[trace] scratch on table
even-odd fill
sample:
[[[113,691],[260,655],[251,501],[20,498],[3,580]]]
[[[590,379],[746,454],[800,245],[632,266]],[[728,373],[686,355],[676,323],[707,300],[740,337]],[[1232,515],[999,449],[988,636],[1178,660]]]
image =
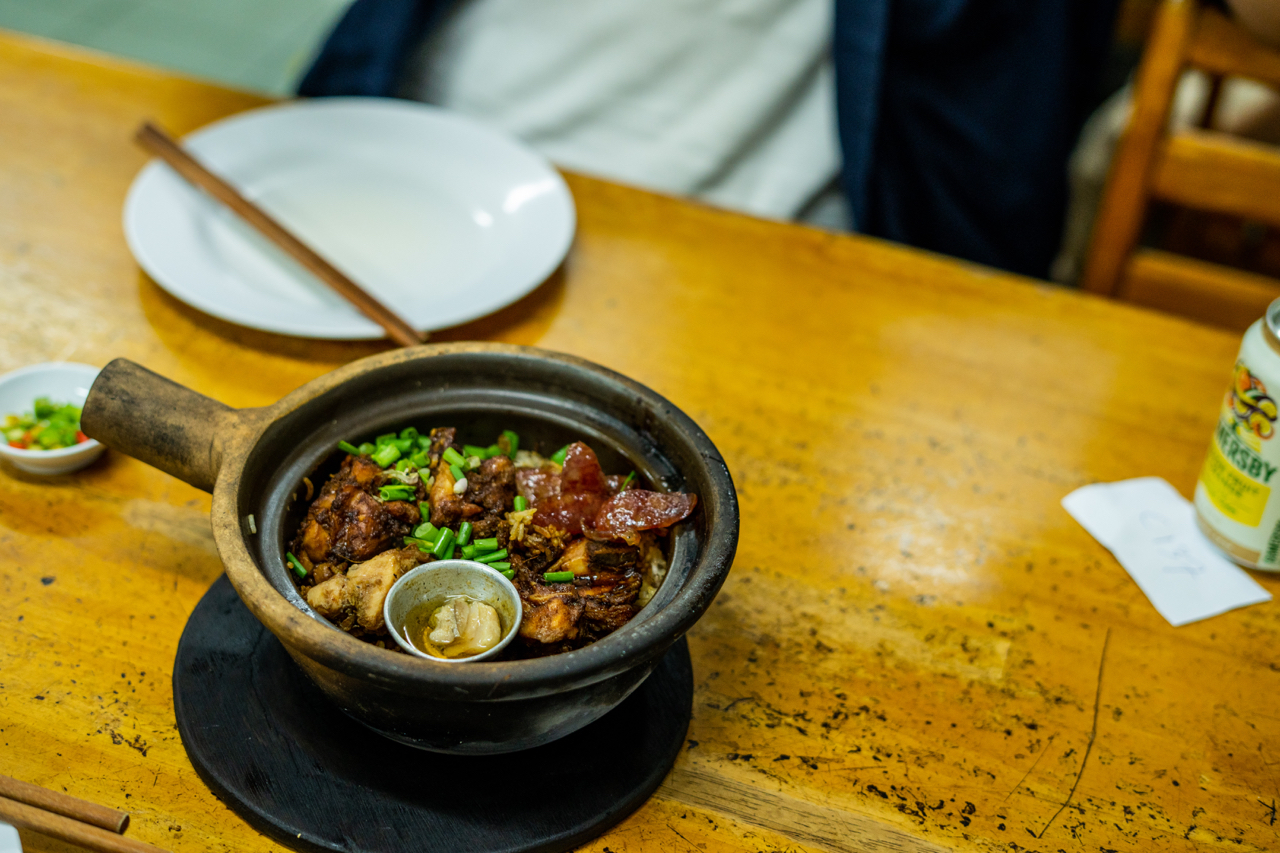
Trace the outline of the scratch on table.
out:
[[[1097,734],[1102,682],[1111,629],[1108,628],[1104,638],[1104,642],[1098,669],[1092,725],[1085,751],[1075,778],[1067,797],[1036,837],[1042,839],[1044,834],[1071,801],[1077,788],[1086,766]]]
[[[1043,757],[1049,751],[1056,734],[1048,737],[1046,745],[1041,750],[1039,755],[1033,764],[1015,786],[1006,795],[1001,802],[1001,806],[1019,789],[1029,776],[1033,773]]]

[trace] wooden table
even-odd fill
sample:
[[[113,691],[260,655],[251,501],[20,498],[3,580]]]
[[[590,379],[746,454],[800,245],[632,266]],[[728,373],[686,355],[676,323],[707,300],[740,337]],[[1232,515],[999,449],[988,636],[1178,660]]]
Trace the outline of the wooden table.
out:
[[[690,634],[697,688],[687,748],[657,796],[586,850],[1027,850],[1270,849],[1280,848],[1280,603],[1259,605],[1174,630],[1152,608],[1116,562],[1059,508],[1061,496],[1087,482],[1159,474],[1190,495],[1239,342],[1230,334],[868,239],[768,223],[571,174],[581,223],[565,267],[531,296],[502,313],[438,337],[528,343],[579,354],[638,378],[690,413],[720,446],[741,490],[742,533],[736,566],[717,602]],[[81,474],[47,480],[0,470],[0,771],[133,812],[132,836],[175,850],[255,851],[274,847],[215,799],[192,770],[173,726],[170,667],[187,614],[221,571],[208,530],[209,496],[112,452]],[[120,233],[121,200],[144,159],[128,138],[146,116],[182,133],[263,100],[49,44],[0,37],[0,370],[56,358],[100,364],[122,355],[234,406],[264,405],[330,368],[386,346],[292,340],[228,326],[173,301],[136,268]],[[69,849],[28,834],[29,850]]]

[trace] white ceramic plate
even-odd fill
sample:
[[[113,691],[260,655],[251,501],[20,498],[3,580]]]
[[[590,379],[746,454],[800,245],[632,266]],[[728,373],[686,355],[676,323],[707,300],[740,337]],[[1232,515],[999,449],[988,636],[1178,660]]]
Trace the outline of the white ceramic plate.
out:
[[[575,210],[566,183],[544,158],[512,139],[465,117],[423,104],[391,99],[335,98],[287,103],[246,112],[205,127],[183,140],[192,153],[420,330],[434,330],[473,320],[520,299],[554,271],[568,251],[575,228]],[[165,164],[153,160],[136,177],[124,205],[124,228],[130,249],[143,268],[170,294],[203,311],[230,322],[281,334],[331,339],[375,339],[384,332],[226,209],[183,181]]]

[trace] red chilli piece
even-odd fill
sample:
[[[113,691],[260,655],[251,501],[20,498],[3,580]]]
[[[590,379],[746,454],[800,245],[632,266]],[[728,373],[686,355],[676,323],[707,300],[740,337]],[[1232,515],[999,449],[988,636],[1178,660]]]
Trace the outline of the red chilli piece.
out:
[[[668,527],[688,517],[695,509],[698,497],[694,494],[674,493],[662,493],[631,488],[614,496],[604,503],[592,522],[585,530],[588,537],[595,539],[620,539],[634,546],[639,540],[638,533],[644,530]]]
[[[79,430],[76,430],[76,443],[83,443],[88,441],[89,437]]]

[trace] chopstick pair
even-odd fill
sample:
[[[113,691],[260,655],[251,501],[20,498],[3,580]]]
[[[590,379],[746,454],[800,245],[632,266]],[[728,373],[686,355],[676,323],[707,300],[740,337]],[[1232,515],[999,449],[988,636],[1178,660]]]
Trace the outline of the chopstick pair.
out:
[[[167,163],[182,177],[223,204],[301,264],[370,319],[379,324],[393,341],[402,346],[412,346],[426,342],[427,334],[418,332],[409,323],[331,264],[256,205],[245,198],[231,185],[215,174],[193,157],[175,140],[151,122],[144,122],[135,135],[138,144]]]
[[[129,823],[128,814],[62,793],[0,775],[0,820],[20,828],[34,831],[102,853],[167,853],[160,848],[122,836]]]

